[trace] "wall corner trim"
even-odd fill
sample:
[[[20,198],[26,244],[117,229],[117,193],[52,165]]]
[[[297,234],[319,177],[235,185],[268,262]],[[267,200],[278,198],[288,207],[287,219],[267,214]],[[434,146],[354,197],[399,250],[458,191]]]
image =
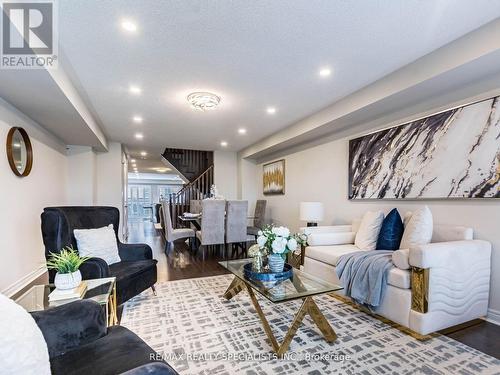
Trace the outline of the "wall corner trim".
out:
[[[489,310],[488,308],[488,314],[486,318],[486,321],[498,325],[500,325],[500,311],[496,310],[490,308]]]
[[[37,278],[44,274],[47,270],[46,265],[42,264],[37,268],[3,290],[0,292],[8,297],[10,297],[17,293]]]

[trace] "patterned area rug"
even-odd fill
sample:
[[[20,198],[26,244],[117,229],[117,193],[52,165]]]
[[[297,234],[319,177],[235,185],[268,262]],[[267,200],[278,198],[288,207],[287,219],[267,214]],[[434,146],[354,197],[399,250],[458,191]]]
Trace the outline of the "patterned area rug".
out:
[[[500,374],[500,361],[445,336],[439,336],[423,343],[382,322],[327,295],[314,297],[315,301],[338,335],[337,341],[330,344],[325,341],[309,316],[305,318],[290,346],[288,358],[278,360],[271,351],[269,342],[247,293],[242,292],[228,302],[221,297],[233,278],[229,275],[165,282],[157,285],[158,296],[147,291],[131,300],[125,305],[121,324],[139,335],[181,374],[407,374]],[[295,301],[274,305],[257,294],[258,298],[276,337],[281,342],[301,302]]]

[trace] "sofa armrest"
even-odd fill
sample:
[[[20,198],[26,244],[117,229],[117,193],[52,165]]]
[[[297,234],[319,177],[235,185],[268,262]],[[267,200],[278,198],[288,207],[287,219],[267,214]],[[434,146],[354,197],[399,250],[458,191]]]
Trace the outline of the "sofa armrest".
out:
[[[312,233],[308,235],[307,241],[309,246],[339,245],[350,244],[354,243],[355,236],[355,232],[332,232],[328,233]]]
[[[488,303],[491,266],[491,245],[488,241],[476,240],[464,240],[435,243],[411,247],[409,251],[409,263],[411,267],[411,282],[412,298],[411,307],[414,312],[411,317],[411,323],[418,332],[429,332],[440,329],[442,321],[438,319],[432,324],[423,322],[422,314],[432,313],[450,318],[470,315],[471,319],[486,314]]]
[[[130,244],[118,243],[118,247],[120,259],[123,261],[130,261],[147,260],[152,259],[152,250],[150,246],[146,244]]]
[[[84,262],[79,268],[82,275],[82,279],[86,280],[90,279],[94,279],[105,278],[110,277],[110,272],[109,265],[101,258],[93,257]]]
[[[491,243],[481,240],[464,240],[462,241],[456,241],[433,243],[412,247],[409,252],[409,262],[411,266],[423,269],[437,267],[451,268],[456,267],[461,268],[467,268],[471,263],[481,259],[489,259],[491,255]]]
[[[136,368],[123,373],[122,375],[177,375],[178,373],[171,367],[167,364],[163,362],[151,362],[153,363],[143,365]]]
[[[89,300],[82,300],[70,303],[43,311],[35,312],[31,313],[35,321],[41,330],[47,344],[50,358],[55,357],[69,350],[94,341],[106,335],[107,329],[105,315],[103,308],[97,302]]]

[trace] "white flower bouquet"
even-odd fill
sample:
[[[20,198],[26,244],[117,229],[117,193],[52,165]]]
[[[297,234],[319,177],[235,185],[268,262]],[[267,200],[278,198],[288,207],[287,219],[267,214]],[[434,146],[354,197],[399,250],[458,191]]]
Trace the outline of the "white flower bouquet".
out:
[[[282,226],[276,227],[270,224],[258,232],[257,244],[259,245],[260,249],[264,250],[270,255],[280,255],[285,261],[287,253],[295,251],[301,245],[306,244],[306,239],[305,235],[297,234],[291,234],[289,229]]]

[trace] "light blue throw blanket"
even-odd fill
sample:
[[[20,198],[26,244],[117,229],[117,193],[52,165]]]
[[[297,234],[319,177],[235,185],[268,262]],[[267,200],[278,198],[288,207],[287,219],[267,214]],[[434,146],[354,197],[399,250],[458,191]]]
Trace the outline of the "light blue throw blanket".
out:
[[[392,258],[393,251],[379,250],[374,251],[359,251],[341,256],[336,266],[336,272],[344,288],[345,294],[350,297],[356,302],[371,309],[378,307],[380,304],[387,286],[387,273],[393,267]]]

